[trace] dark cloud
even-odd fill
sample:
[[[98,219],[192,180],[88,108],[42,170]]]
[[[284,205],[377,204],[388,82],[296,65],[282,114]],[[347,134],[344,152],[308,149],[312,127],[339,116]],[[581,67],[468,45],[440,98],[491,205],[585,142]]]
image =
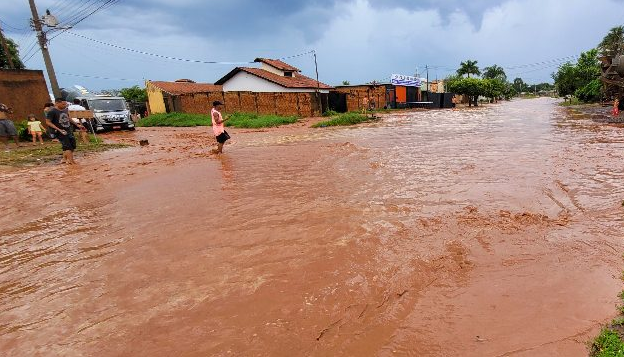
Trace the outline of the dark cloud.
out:
[[[412,1],[390,0],[384,1],[370,1],[371,6],[379,8],[402,8],[408,10],[436,10],[444,22],[448,24],[451,15],[458,12],[465,14],[476,29],[480,29],[484,13],[489,9],[495,7],[499,4],[490,0],[446,0],[442,1],[438,0],[426,0]]]
[[[303,35],[306,40],[311,42],[319,38],[322,34],[326,25],[337,15],[334,11],[335,0],[278,0],[261,2],[249,0],[207,1],[177,1],[130,0],[123,3],[131,12],[142,11],[157,11],[166,13],[171,19],[170,24],[174,23],[178,25],[180,31],[207,38],[215,38],[227,40],[234,40],[264,37],[283,37],[285,32],[297,32]]]

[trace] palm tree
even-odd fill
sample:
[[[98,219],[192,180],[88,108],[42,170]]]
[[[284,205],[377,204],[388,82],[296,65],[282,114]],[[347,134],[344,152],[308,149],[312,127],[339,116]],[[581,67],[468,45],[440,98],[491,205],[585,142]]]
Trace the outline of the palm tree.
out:
[[[485,67],[483,73],[483,78],[492,79],[499,79],[503,81],[505,83],[507,79],[506,74],[503,68],[497,65],[491,65],[493,66]]]
[[[460,67],[457,71],[457,75],[461,76],[465,74],[470,78],[470,74],[478,75],[482,74],[481,73],[477,65],[477,61],[468,60],[460,63]]]
[[[619,53],[624,49],[624,26],[618,26],[612,28],[609,32],[603,39],[598,46],[602,56],[613,57]]]

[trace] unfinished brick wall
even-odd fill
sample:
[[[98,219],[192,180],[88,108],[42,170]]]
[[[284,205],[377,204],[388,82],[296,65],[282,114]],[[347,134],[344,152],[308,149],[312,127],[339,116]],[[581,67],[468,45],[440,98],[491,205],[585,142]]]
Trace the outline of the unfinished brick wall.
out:
[[[179,100],[180,98],[181,110],[182,112],[202,114],[209,114],[212,107],[212,103],[217,100],[225,103],[224,92],[207,92],[205,93],[196,93],[185,95],[178,96]]]
[[[218,100],[224,103],[225,111],[230,113],[239,112],[265,114],[273,114],[289,116],[293,115],[297,116],[306,117],[318,115],[318,105],[315,93],[297,93],[275,92],[258,93],[252,92],[210,92],[206,93],[185,94],[180,96],[180,101],[183,112],[189,113],[208,114],[214,100]]]
[[[362,109],[364,105],[364,98],[368,98],[368,103],[374,102],[376,108],[383,108],[386,104],[386,90],[384,86],[348,86],[343,87],[336,87],[336,91],[338,92],[347,94],[347,111],[358,111]]]
[[[38,70],[16,70],[0,69],[0,102],[5,104],[13,108],[14,113],[8,116],[15,121],[21,121],[27,119],[28,114],[35,114],[38,120],[44,121],[43,114],[43,107],[45,103],[51,101],[42,71]]]

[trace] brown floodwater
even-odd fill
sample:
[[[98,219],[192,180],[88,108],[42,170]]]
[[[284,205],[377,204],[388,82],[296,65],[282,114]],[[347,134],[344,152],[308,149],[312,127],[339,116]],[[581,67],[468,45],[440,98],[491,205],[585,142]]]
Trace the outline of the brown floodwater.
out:
[[[219,158],[208,153],[213,142],[209,128],[147,129],[106,135],[109,140],[129,142],[148,138],[150,145],[79,157],[79,165],[68,169],[52,164],[16,169],[0,169],[3,214],[0,218],[0,353],[5,356],[557,356],[587,356],[586,343],[615,315],[624,247],[624,126],[600,124],[581,112],[570,112],[548,99],[514,101],[469,110],[419,111],[385,115],[380,121],[349,128],[310,129],[304,124],[262,131],[231,130],[233,140]]]

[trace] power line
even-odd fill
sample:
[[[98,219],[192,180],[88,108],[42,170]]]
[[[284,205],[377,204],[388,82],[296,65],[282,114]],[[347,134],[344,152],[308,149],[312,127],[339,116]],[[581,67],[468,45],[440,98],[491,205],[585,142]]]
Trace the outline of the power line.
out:
[[[83,21],[87,18],[93,15],[97,12],[103,10],[112,6],[119,2],[121,0],[106,0],[104,3],[89,13],[83,16],[78,20],[64,25],[68,27],[73,27]],[[69,28],[67,28],[54,36],[50,38],[50,41],[55,38],[69,30]]]
[[[129,48],[121,46],[116,45],[95,39],[82,35],[76,33],[71,31],[66,32],[72,35],[78,37],[100,44],[108,46],[114,48],[134,53],[160,58],[171,60],[194,63],[211,64],[225,64],[229,65],[244,64],[251,64],[255,62],[244,61],[236,62],[210,61],[199,60],[191,59],[187,59],[176,57],[167,56]]]
[[[59,72],[60,74],[68,76],[86,78],[99,79],[108,80],[127,81],[142,81],[142,79],[135,79],[119,78],[115,78],[96,76],[84,75]]]

